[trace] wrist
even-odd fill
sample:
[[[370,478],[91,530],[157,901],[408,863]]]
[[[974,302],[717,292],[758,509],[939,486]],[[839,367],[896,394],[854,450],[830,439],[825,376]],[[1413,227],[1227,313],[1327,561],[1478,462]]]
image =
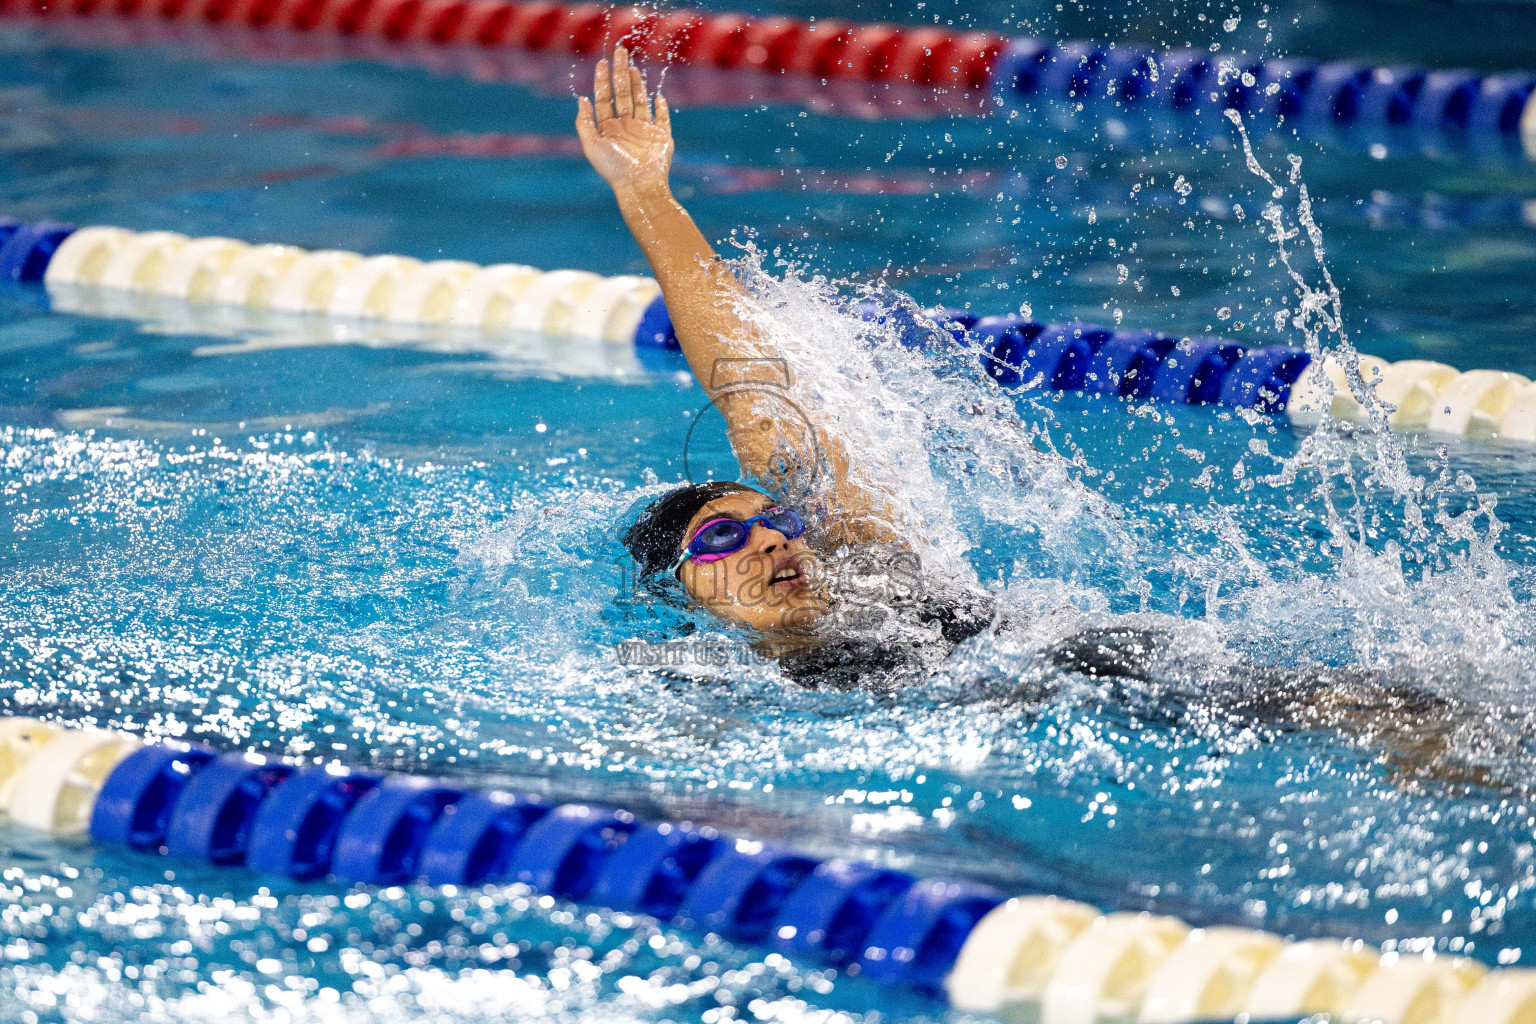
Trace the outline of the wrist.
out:
[[[667,179],[652,179],[641,181],[626,181],[614,185],[613,190],[616,198],[621,206],[645,207],[660,204],[676,204]]]

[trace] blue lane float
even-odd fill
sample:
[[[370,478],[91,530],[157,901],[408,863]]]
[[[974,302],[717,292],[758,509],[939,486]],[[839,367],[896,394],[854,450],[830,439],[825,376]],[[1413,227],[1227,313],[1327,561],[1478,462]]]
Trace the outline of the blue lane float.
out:
[[[359,799],[378,785],[381,777],[337,768],[309,768],[298,771],[277,785],[276,799],[264,800],[253,818],[245,863],[252,869],[304,879],[322,876],[330,870],[335,843],[342,823]]]
[[[1248,348],[1228,338],[1183,338],[1158,332],[1116,329],[1079,321],[1048,324],[1017,315],[978,318],[968,311],[940,308],[925,311],[925,316],[941,327],[939,336],[916,320],[898,324],[905,343],[916,346],[939,344],[974,351],[987,375],[1004,389],[1040,388],[1177,404],[1233,406],[1271,413],[1285,412],[1293,387],[1313,361],[1305,350],[1283,346]],[[870,302],[859,307],[864,318],[881,324],[893,314]]]
[[[1485,74],[1464,70],[1434,70],[1406,67],[1375,67],[1352,61],[1319,62],[1301,58],[1218,58],[1197,49],[1158,51],[1141,45],[1015,38],[1007,44],[994,62],[990,88],[996,105],[1006,110],[1024,109],[1039,101],[1077,101],[1108,98],[1127,106],[1146,105],[1177,113],[1219,117],[1227,107],[1257,117],[1289,119],[1301,126],[1434,132],[1467,140],[1517,140],[1536,91],[1536,75],[1521,72]]]
[[[812,857],[796,851],[740,841],[685,822],[645,822],[622,808],[583,804],[548,805],[537,797],[471,789],[427,777],[356,772],[337,766],[299,768],[255,754],[225,753],[175,743],[141,747],[124,757],[102,783],[89,825],[93,839],[167,857],[311,879],[328,876],[342,882],[373,884],[522,884],[563,899],[648,915],[739,941],[773,945],[838,964],[856,963],[872,979],[937,992],[974,924],[1005,898],[990,888],[959,880],[917,880],[903,873]]]

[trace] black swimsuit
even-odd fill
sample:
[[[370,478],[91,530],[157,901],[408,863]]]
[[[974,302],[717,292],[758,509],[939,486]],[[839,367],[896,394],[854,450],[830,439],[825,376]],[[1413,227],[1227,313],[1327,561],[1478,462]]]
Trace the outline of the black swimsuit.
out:
[[[780,669],[795,682],[808,688],[850,689],[865,685],[881,689],[909,680],[943,661],[958,645],[990,628],[995,618],[995,600],[986,592],[964,587],[930,587],[921,593],[908,594],[880,605],[861,605],[853,614],[844,609],[807,638],[806,646],[779,654]]]

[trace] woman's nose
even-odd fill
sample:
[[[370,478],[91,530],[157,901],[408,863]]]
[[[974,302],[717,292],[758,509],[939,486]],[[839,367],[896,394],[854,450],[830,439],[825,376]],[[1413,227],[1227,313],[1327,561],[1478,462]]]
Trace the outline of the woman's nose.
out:
[[[779,532],[761,524],[754,524],[753,531],[762,530],[766,536],[766,543],[762,550],[766,553],[774,551],[779,545],[787,543],[787,539]]]

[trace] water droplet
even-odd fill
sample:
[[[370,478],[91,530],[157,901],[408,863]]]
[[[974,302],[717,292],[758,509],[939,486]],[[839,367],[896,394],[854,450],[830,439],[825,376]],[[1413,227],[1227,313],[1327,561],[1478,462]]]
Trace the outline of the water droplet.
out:
[[[1068,162],[1066,155],[1058,155],[1055,159],[1055,166],[1059,169],[1066,169]]]

